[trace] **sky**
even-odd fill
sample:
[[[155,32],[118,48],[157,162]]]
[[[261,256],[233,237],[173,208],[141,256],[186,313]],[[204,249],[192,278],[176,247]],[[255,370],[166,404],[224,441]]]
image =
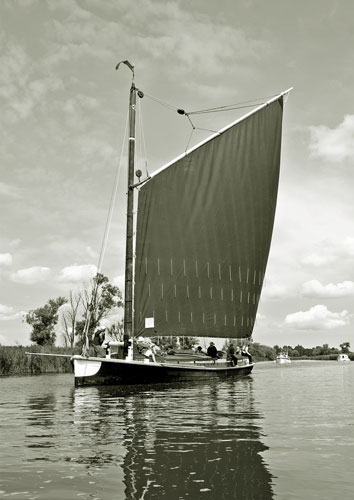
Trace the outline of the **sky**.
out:
[[[354,268],[354,108],[353,103],[354,59],[354,4],[349,0],[218,0],[143,0],[1,0],[0,5],[0,333],[0,345],[30,344],[30,327],[22,320],[25,314],[52,299],[78,289],[96,270],[117,166],[126,163],[124,140],[131,74],[125,65],[114,71],[117,62],[127,59],[135,64],[136,84],[146,95],[138,104],[143,114],[137,135],[145,147],[137,145],[137,165],[145,172],[145,151],[150,173],[185,151],[192,130],[188,121],[154,99],[189,110],[203,109],[271,96],[294,86],[284,109],[282,157],[278,201],[272,244],[253,340],[268,345],[336,346],[348,340],[354,348]],[[118,195],[102,271],[114,283],[123,286],[126,176],[123,165],[119,179]],[[231,112],[195,117],[195,126],[217,130],[236,118]],[[203,131],[194,131],[189,146],[199,142],[210,134]]]

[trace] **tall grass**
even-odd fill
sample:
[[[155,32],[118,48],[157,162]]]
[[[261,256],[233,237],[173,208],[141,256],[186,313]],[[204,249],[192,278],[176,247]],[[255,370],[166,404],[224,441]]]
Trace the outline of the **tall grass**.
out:
[[[72,366],[69,358],[65,358],[48,356],[38,356],[25,354],[25,352],[35,352],[63,354],[75,354],[72,350],[68,348],[55,347],[27,346],[0,346],[0,375],[20,375],[33,374],[56,373],[68,373],[72,372]]]

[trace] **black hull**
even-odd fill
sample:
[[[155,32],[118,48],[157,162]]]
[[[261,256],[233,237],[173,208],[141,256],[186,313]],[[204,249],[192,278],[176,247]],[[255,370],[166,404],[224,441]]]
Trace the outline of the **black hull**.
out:
[[[186,364],[158,363],[147,363],[136,361],[110,360],[99,358],[88,358],[74,357],[75,386],[98,385],[141,385],[157,383],[182,382],[200,380],[206,380],[217,377],[241,377],[250,374],[253,368],[254,364],[244,364],[237,366],[231,366],[226,363],[212,363],[208,365],[199,366],[190,362],[190,367]]]

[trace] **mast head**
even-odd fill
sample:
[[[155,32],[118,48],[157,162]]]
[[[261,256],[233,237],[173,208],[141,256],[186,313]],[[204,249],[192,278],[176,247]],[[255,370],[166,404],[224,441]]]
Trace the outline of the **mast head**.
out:
[[[122,60],[124,61],[120,61],[116,66],[116,70],[118,70],[118,69],[120,65],[120,64],[124,64],[129,67],[130,71],[131,70],[133,74],[133,81],[134,79],[135,74],[134,71],[134,64],[129,62],[128,60]]]

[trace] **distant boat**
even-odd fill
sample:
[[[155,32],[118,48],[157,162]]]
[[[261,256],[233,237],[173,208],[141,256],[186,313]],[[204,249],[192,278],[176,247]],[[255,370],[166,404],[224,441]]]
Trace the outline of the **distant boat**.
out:
[[[248,375],[255,365],[247,359],[239,360],[236,366],[230,361],[204,355],[172,355],[158,356],[158,352],[153,352],[160,336],[244,339],[245,344],[249,344],[254,326],[271,243],[278,188],[284,98],[291,90],[279,94],[211,136],[147,178],[140,180],[141,171],[136,172],[139,181],[134,182],[135,132],[136,99],[145,96],[134,84],[134,66],[127,61],[123,61],[133,72],[129,103],[129,136],[126,243],[124,334],[118,358],[110,355],[111,342],[106,344],[107,357],[72,356],[76,385],[141,384],[208,378],[222,375],[235,376]],[[149,356],[138,355],[139,341],[142,337],[152,339]],[[134,193],[139,192],[136,227],[134,231]],[[190,116],[183,109],[177,109],[178,114]]]
[[[344,354],[342,353],[338,355],[337,360],[339,362],[346,362],[350,361],[350,359],[347,354]]]
[[[291,359],[289,357],[288,353],[283,351],[276,356],[276,358],[275,362],[281,364],[287,364],[291,363]]]

